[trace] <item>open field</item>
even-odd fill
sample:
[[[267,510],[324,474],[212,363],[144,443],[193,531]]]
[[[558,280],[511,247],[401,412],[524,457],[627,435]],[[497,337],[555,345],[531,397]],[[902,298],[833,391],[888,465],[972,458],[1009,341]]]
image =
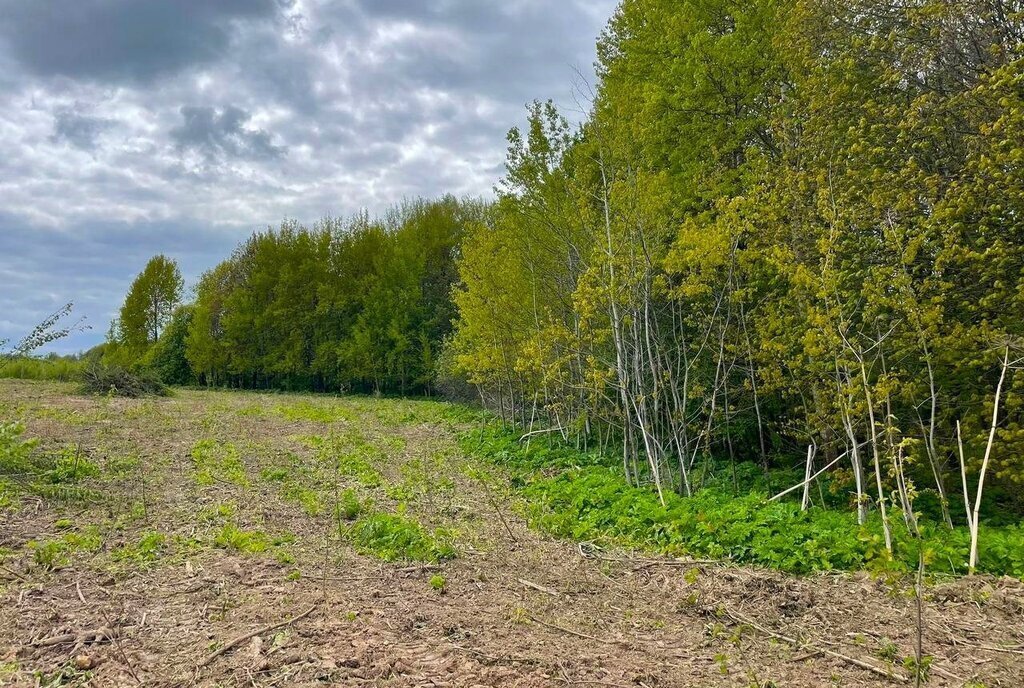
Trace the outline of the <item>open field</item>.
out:
[[[500,468],[471,459],[459,449],[458,433],[471,429],[468,413],[444,403],[379,399],[182,391],[169,398],[130,400],[76,396],[70,384],[0,381],[0,418],[25,421],[24,437],[39,438],[36,471],[6,478],[0,498],[0,685],[302,686],[335,685],[436,686],[899,686],[910,673],[903,659],[914,656],[916,608],[908,581],[845,573],[802,577],[702,562],[660,559],[549,538],[528,528],[519,496]],[[1019,686],[1024,672],[1024,585],[1013,579],[978,578],[934,580],[926,591],[924,651],[931,659],[928,686]]]

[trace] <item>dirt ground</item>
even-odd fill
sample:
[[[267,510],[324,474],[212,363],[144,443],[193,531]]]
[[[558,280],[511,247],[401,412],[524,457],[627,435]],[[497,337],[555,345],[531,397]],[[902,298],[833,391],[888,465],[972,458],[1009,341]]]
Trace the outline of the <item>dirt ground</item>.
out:
[[[183,390],[166,399],[130,400],[80,397],[66,384],[1,381],[0,419],[24,419],[27,437],[41,438],[37,452],[86,460],[98,470],[77,482],[44,489],[12,482],[0,523],[0,684],[126,686],[757,686],[877,686],[913,683],[904,659],[914,656],[916,607],[909,582],[880,580],[862,574],[798,577],[719,564],[670,560],[549,538],[526,527],[510,485],[494,467],[477,466],[457,449],[457,425],[442,403]],[[1024,587],[1019,580],[978,578],[929,581],[924,608],[924,652],[930,659],[928,686],[1024,686]],[[382,561],[370,552],[360,555],[338,527],[335,512],[342,490],[351,490],[375,510],[453,532],[458,555],[439,564]],[[324,459],[324,447],[359,458],[340,471]]]

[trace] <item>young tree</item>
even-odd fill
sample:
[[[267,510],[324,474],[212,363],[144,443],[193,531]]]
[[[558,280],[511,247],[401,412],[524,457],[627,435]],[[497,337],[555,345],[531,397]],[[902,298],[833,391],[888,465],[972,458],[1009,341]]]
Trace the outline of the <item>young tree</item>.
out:
[[[161,254],[151,259],[132,284],[120,312],[119,339],[129,350],[142,351],[157,341],[181,300],[184,284],[180,270],[176,262]]]

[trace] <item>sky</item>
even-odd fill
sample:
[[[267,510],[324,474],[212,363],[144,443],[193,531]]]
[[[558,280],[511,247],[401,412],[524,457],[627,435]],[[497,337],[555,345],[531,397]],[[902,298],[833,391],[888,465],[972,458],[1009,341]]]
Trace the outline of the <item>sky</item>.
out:
[[[616,0],[61,0],[0,0],[0,291],[0,338],[18,339],[68,300],[90,327],[48,348],[61,353],[81,351],[103,340],[131,282],[150,257],[161,252],[178,261],[189,285],[251,233],[291,217],[308,223],[326,215],[346,217],[365,208],[374,215],[406,197],[489,196],[502,173],[508,128],[523,124],[528,101],[553,99],[570,119],[578,119],[580,75],[592,82],[596,38],[613,12]]]

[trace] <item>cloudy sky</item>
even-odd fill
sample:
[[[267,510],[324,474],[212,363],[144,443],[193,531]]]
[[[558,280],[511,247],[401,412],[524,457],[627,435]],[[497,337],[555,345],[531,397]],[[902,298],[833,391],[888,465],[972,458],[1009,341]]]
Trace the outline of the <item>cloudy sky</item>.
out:
[[[251,231],[290,217],[308,222],[327,214],[344,216],[364,208],[376,213],[406,196],[487,195],[502,171],[506,130],[522,122],[527,101],[552,98],[568,112],[575,108],[576,70],[591,78],[595,39],[617,3],[609,0],[0,0],[0,299],[0,338],[16,337],[68,300],[93,328],[52,348],[63,352],[82,350],[101,340],[131,280],[151,255],[162,252],[178,260],[189,281],[220,260]]]

